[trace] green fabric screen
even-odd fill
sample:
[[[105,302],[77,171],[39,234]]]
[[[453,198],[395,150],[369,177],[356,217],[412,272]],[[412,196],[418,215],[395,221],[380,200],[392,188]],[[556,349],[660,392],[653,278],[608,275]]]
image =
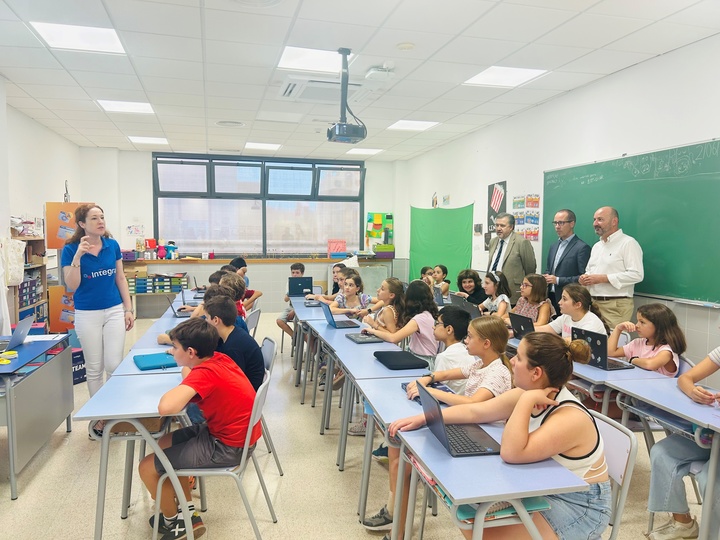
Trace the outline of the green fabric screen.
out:
[[[451,281],[451,289],[456,291],[456,282],[458,273],[464,269],[471,267],[472,254],[473,204],[465,207],[454,209],[445,209],[439,208],[423,209],[411,207],[411,218],[410,225],[411,235],[410,240],[409,281],[420,278],[420,271],[423,266],[433,266],[442,264],[448,267],[448,274],[447,279]]]

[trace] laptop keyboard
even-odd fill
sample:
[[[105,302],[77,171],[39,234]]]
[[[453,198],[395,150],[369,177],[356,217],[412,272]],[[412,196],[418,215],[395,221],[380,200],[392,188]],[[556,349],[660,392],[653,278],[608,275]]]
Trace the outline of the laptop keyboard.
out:
[[[628,369],[628,365],[624,363],[618,361],[611,358],[608,358],[607,362],[607,366],[608,370]]]
[[[479,444],[472,440],[462,426],[450,424],[445,426],[450,446],[451,446],[456,453],[463,453],[486,452],[491,451],[486,447]]]

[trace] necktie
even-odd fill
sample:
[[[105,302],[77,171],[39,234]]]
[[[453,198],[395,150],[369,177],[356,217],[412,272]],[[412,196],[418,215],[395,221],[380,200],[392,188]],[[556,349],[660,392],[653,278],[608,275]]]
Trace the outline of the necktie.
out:
[[[491,269],[492,271],[496,271],[500,259],[504,244],[504,240],[502,239],[501,238],[500,242],[495,259],[493,263],[493,265]]]

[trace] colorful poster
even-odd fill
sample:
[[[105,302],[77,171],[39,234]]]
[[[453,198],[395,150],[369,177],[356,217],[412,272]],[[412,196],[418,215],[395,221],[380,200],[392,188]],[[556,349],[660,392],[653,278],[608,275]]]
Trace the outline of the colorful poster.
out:
[[[506,212],[506,182],[502,181],[488,186],[488,232],[493,233],[495,230],[495,219],[498,214]]]
[[[79,205],[87,203],[77,202],[45,202],[45,216],[46,230],[45,234],[46,246],[49,249],[61,249],[65,246],[65,241],[72,236],[76,228],[74,217],[75,210]]]
[[[74,308],[73,293],[68,293],[64,286],[52,286],[48,287],[49,293],[49,305],[50,309],[49,320],[49,327],[50,333],[63,333],[74,327],[74,318],[75,312]]]
[[[513,209],[524,209],[525,207],[525,197],[523,196],[514,196],[513,199]]]
[[[537,194],[528,194],[526,197],[526,201],[525,206],[528,208],[539,208],[540,204],[540,196]]]
[[[367,217],[365,249],[370,249],[377,244],[393,244],[393,214],[368,212]]]
[[[525,224],[525,212],[513,212],[513,215],[515,219],[515,227],[520,226]]]

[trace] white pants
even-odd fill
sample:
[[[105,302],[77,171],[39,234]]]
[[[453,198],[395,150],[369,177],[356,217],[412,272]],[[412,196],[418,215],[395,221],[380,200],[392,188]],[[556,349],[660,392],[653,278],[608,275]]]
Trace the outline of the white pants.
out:
[[[123,304],[106,309],[94,310],[75,310],[75,327],[78,337],[83,349],[89,393],[91,397],[100,389],[104,382],[103,371],[107,372],[109,378],[123,359],[125,332],[125,325]]]

